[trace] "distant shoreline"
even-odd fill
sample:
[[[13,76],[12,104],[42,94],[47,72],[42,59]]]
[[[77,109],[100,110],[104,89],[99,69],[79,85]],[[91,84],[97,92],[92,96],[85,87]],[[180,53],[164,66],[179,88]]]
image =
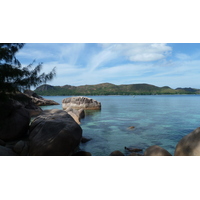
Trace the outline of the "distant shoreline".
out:
[[[48,97],[53,96],[59,96],[57,97],[62,96],[176,96],[181,95],[183,96],[188,95],[192,95],[190,96],[194,95],[193,96],[195,95],[196,96],[200,96],[200,94],[154,94],[156,95],[152,94],[148,94],[144,95],[146,94],[131,95],[83,95],[79,94],[81,95],[41,95],[44,96],[50,96]]]
[[[148,84],[138,84],[120,85],[116,85],[109,83],[101,83],[103,84],[91,85],[73,86],[69,85],[59,86],[53,86],[45,84],[40,86],[34,90],[38,95],[45,96],[67,96],[93,96],[100,95],[98,96],[105,95],[169,95],[196,94],[200,94],[200,89],[190,88],[191,87],[185,88],[179,88],[173,89],[167,86],[160,87]]]

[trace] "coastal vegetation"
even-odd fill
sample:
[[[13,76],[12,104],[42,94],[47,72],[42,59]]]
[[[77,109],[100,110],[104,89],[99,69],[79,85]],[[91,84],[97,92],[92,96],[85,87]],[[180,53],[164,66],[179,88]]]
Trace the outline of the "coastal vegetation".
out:
[[[42,63],[40,63],[33,68],[33,66],[35,62],[34,61],[30,64],[28,66],[22,67],[20,61],[16,58],[16,54],[24,47],[24,43],[0,43],[0,96],[1,100],[5,100],[9,98],[10,97],[14,98],[16,92],[22,92],[26,89],[30,89],[31,86],[37,87],[39,85],[48,81],[52,80],[56,73],[54,67],[51,72],[47,74],[43,73],[39,74],[42,68]]]
[[[179,88],[173,89],[167,86],[161,87],[156,86],[148,84],[134,84],[120,85],[116,85],[109,83],[101,83],[103,84],[91,85],[73,86],[69,85],[59,86],[53,86],[46,84],[40,86],[36,88],[35,92],[40,95],[47,96],[62,96],[69,95],[67,96],[76,95],[151,95],[172,94],[200,94],[200,89],[188,88]]]

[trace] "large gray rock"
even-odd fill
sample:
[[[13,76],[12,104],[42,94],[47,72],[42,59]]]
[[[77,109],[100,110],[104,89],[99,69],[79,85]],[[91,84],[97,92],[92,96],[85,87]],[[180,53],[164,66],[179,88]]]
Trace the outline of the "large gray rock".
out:
[[[29,112],[25,109],[23,105],[17,101],[11,100],[7,101],[9,102],[4,103],[0,103],[0,111],[1,109],[0,118],[0,139],[5,141],[9,141],[17,139],[26,135],[28,131],[29,127],[30,120],[30,116]]]
[[[187,135],[182,138],[178,143],[175,150],[174,155],[177,156],[200,156],[200,127],[199,127]]]
[[[30,97],[32,98],[32,102],[36,105],[41,106],[56,105],[59,105],[59,103],[55,102],[55,101],[43,98],[44,99],[39,99],[34,97]]]
[[[33,103],[38,106],[43,106],[54,105],[58,105],[60,104],[52,100],[46,99],[38,95],[34,92],[30,90],[25,90],[24,93],[25,94],[29,97],[30,97]]]
[[[151,146],[145,150],[144,155],[145,156],[172,156],[168,151],[161,147],[156,145],[152,145],[154,146]]]
[[[87,97],[79,96],[77,97],[72,97],[66,98],[62,100],[62,104],[63,110],[65,110],[71,107],[72,108],[77,109],[81,109],[81,108],[85,110],[100,110],[101,108],[101,103],[93,99]]]
[[[39,99],[43,99],[44,98],[38,95],[38,94],[31,90],[25,90],[24,93],[25,94],[29,96],[30,97],[34,97]]]
[[[30,130],[30,134],[29,138],[30,142],[29,150],[29,154],[33,156],[56,156],[72,155],[77,149],[82,137],[82,129],[67,112],[56,109],[51,110],[45,110],[42,115],[35,118],[31,125]]]

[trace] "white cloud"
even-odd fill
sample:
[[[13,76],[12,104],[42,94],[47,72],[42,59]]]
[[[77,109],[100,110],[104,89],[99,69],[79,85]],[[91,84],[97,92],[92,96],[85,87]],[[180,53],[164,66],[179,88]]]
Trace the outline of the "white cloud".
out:
[[[107,48],[105,49],[92,57],[91,58],[88,62],[87,66],[89,69],[89,71],[93,71],[97,68],[103,64],[105,64],[105,63],[110,61],[116,58],[117,54],[117,53],[113,51],[109,48]]]
[[[129,61],[141,61],[143,62],[154,61],[162,59],[171,54],[172,48],[166,44],[162,43],[161,44],[153,43],[154,44],[148,43],[133,43],[125,44],[121,43],[123,44],[101,44],[102,48],[106,49],[108,48],[113,51],[118,55],[122,55],[126,57]]]
[[[110,43],[112,44],[106,43],[99,43],[101,44],[97,44],[102,48],[102,50],[90,58],[87,65],[88,71],[93,71],[102,66],[106,67],[109,62],[114,60],[117,59],[121,58],[121,60],[125,61],[127,60],[133,62],[141,62],[139,61],[145,62],[149,62],[163,59],[167,57],[173,49],[165,44],[136,43],[132,44],[132,43],[128,44],[120,43]]]

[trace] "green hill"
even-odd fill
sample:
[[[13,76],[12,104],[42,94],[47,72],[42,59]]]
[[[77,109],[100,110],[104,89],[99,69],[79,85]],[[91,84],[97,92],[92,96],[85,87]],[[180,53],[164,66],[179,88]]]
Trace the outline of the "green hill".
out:
[[[53,86],[45,84],[38,87],[35,91],[38,95],[49,96],[58,96],[85,95],[147,95],[166,94],[200,94],[200,89],[188,88],[181,88],[173,89],[167,86],[161,87],[156,86],[148,84],[136,84],[120,85],[116,85],[109,83],[101,83],[103,84],[91,85],[73,86],[69,85],[59,86]]]

